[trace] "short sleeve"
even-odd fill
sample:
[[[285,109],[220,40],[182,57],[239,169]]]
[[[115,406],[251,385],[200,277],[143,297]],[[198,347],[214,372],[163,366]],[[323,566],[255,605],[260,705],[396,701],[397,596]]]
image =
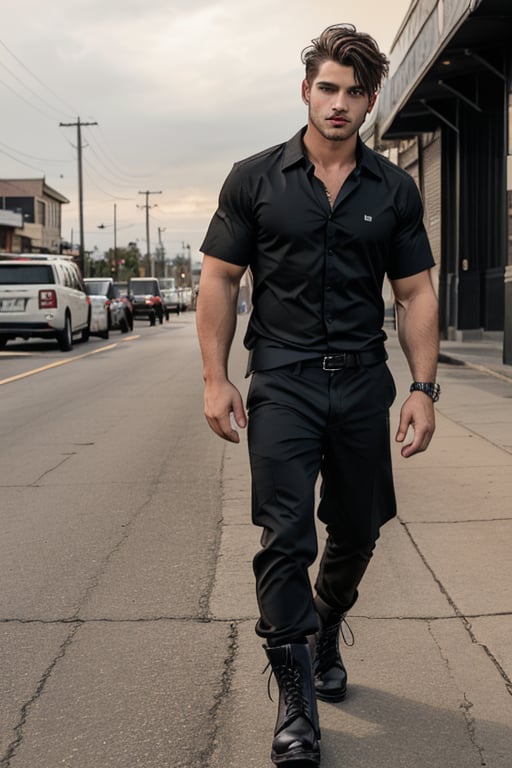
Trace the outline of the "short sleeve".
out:
[[[211,220],[204,240],[200,248],[200,252],[239,266],[249,266],[255,247],[256,239],[251,202],[238,165],[236,163],[222,186],[219,198],[219,205]]]
[[[399,219],[394,237],[391,244],[387,269],[389,279],[398,279],[408,277],[430,268],[435,264],[423,221],[423,206],[418,188],[411,176],[405,176],[398,194],[398,211]]]

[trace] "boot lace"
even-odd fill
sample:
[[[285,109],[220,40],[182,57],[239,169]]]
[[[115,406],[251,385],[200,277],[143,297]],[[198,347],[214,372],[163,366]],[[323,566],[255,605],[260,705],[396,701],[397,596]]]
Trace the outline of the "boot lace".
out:
[[[298,668],[291,663],[281,665],[273,669],[271,668],[267,683],[267,690],[268,698],[273,702],[271,687],[272,678],[275,677],[279,687],[283,692],[286,706],[287,716],[291,719],[302,714],[306,713],[308,709]],[[269,661],[261,673],[264,674],[271,667]]]
[[[341,663],[341,658],[338,640],[340,636],[346,646],[350,647],[355,644],[355,636],[344,614],[338,620],[323,626],[316,639],[316,651],[314,664],[317,669],[322,668],[329,668],[337,663]]]

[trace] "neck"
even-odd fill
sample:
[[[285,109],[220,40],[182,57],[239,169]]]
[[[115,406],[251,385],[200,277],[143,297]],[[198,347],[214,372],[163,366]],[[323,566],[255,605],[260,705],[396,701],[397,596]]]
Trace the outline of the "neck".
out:
[[[308,125],[303,140],[307,152],[310,159],[315,165],[319,164],[325,167],[337,165],[339,167],[356,164],[357,133],[345,140],[337,141],[327,139],[320,134],[310,125]]]

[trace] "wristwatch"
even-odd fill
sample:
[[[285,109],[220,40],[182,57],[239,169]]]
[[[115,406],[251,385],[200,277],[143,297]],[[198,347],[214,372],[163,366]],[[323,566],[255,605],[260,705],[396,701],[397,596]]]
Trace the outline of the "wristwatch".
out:
[[[434,403],[439,400],[440,392],[440,385],[436,383],[430,382],[426,382],[414,381],[410,387],[410,392],[419,391],[423,392],[431,398]]]

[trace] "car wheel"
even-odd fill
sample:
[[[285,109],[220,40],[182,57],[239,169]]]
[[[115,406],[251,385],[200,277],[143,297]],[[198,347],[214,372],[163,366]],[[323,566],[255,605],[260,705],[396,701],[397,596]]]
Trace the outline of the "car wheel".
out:
[[[5,335],[0,335],[0,349],[5,347],[8,340],[8,337]]]
[[[70,315],[66,312],[65,321],[65,325],[62,331],[57,332],[56,336],[59,347],[61,351],[70,351],[73,346],[73,342],[71,320]]]
[[[109,330],[108,328],[97,335],[106,340],[110,339],[109,338]]]

